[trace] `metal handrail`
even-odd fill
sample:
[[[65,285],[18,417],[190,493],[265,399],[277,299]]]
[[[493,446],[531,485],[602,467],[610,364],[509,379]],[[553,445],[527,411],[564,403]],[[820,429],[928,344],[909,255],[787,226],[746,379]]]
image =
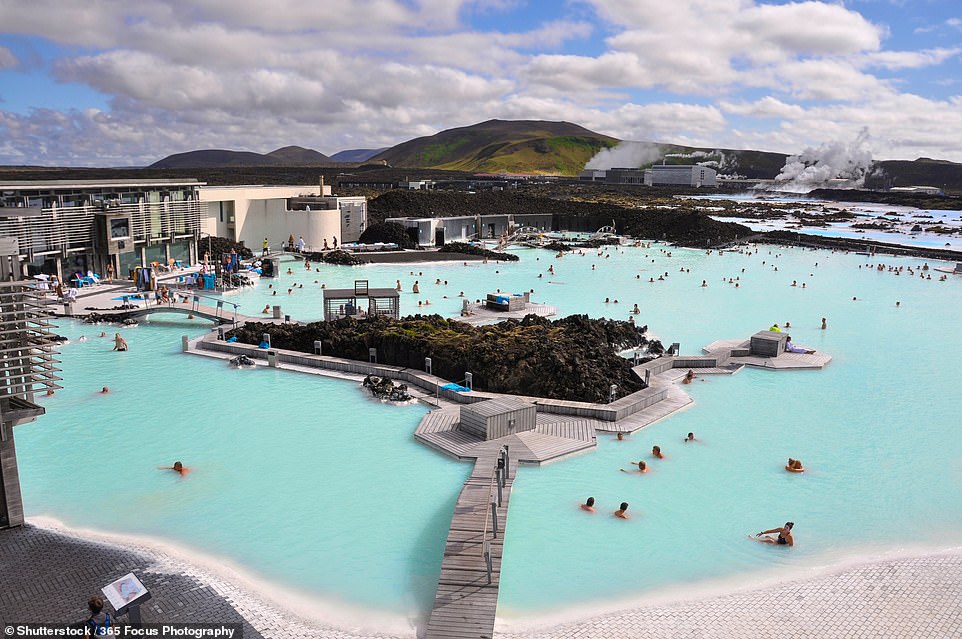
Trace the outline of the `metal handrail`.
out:
[[[488,506],[492,503],[493,497],[494,483],[496,479],[496,467],[492,471],[492,475],[489,482],[489,491],[487,499],[485,503],[485,519],[482,534],[482,541],[487,543],[488,527],[490,519],[490,509]],[[486,544],[482,543],[482,548],[481,555],[483,558],[485,554]]]

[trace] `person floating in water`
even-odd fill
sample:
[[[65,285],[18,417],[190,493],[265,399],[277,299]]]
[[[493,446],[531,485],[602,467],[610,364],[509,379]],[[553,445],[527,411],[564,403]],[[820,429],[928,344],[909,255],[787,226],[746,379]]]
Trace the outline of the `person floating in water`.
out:
[[[116,332],[115,337],[115,347],[111,350],[118,351],[128,351],[128,344],[120,334]]]
[[[758,533],[752,538],[757,541],[771,544],[793,546],[794,542],[792,531],[794,523],[789,520],[783,527],[762,531]],[[772,534],[777,533],[777,537],[767,536],[763,536]]]
[[[691,442],[695,441],[695,437],[693,433],[694,432],[689,432],[684,440],[684,442]]]
[[[805,471],[801,461],[797,459],[789,458],[787,463],[785,469],[790,472],[800,473]]]
[[[694,370],[690,369],[683,378],[682,383],[686,384],[690,384],[696,376],[693,371]]]
[[[172,470],[183,476],[187,475],[190,471],[190,469],[184,466],[181,461],[175,461],[172,466],[168,467],[160,467],[160,469],[165,470]]]
[[[589,512],[595,512],[594,505],[595,501],[594,497],[589,497],[584,504],[581,504],[580,507],[583,510]]]
[[[627,512],[628,506],[629,506],[627,502],[621,502],[619,509],[614,512],[612,516],[623,519],[629,519]]]
[[[647,465],[645,461],[640,461],[636,462],[632,461],[631,464],[633,465],[637,465],[638,471],[640,473],[647,473],[648,471]],[[622,472],[627,472],[625,473],[632,472],[621,468],[623,469],[618,469]]]
[[[100,392],[102,394],[107,394],[109,393],[109,389],[107,386],[103,386]]]
[[[652,447],[652,456],[653,456],[659,459],[664,459],[665,457],[663,453],[661,451],[660,446],[656,445]]]

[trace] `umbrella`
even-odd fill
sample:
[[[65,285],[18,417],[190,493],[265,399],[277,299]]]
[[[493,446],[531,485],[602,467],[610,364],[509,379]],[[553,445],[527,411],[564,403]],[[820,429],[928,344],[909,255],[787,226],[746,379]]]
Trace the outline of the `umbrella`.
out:
[[[50,275],[44,274],[41,273],[34,276],[34,279],[41,280],[48,280],[50,277]]]

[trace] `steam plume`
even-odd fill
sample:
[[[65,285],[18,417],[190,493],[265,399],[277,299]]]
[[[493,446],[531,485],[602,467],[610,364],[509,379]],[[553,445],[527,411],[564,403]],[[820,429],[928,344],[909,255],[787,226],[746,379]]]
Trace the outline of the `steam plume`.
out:
[[[627,168],[637,168],[645,164],[651,164],[661,159],[662,154],[658,145],[646,142],[638,142],[624,141],[609,149],[603,149],[593,156],[585,165],[585,169],[603,170],[622,167]]]
[[[775,179],[778,190],[804,193],[826,185],[832,180],[832,188],[859,188],[863,186],[866,174],[870,171],[873,163],[871,152],[867,147],[870,138],[868,128],[863,128],[852,142],[835,141],[823,144],[817,148],[807,148],[801,154],[788,157],[784,166],[779,174]]]

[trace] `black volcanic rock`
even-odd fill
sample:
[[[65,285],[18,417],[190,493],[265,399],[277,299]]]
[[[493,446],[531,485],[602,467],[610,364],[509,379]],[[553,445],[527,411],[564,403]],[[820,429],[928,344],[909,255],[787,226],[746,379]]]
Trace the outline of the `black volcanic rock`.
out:
[[[313,353],[314,340],[321,340],[324,354],[368,362],[368,348],[377,348],[379,363],[422,369],[425,357],[431,357],[434,374],[453,381],[464,379],[464,372],[472,372],[476,390],[593,402],[607,401],[610,384],[617,384],[620,396],[639,390],[644,386],[631,370],[631,363],[617,354],[619,350],[646,345],[650,353],[657,355],[663,352],[660,342],[648,342],[644,336],[646,328],[622,321],[589,318],[581,314],[553,321],[533,315],[492,325],[477,327],[436,315],[426,316],[418,315],[397,320],[374,316],[360,321],[351,318],[305,325],[249,323],[230,333],[243,343],[259,344],[263,333],[270,333],[273,347]]]
[[[366,244],[383,243],[396,243],[401,249],[417,249],[418,245],[411,231],[417,232],[417,229],[404,227],[404,226],[395,222],[383,222],[369,225],[360,236],[359,241]]]
[[[518,261],[519,257],[517,255],[494,251],[464,243],[458,242],[450,242],[438,249],[438,252],[445,253],[453,253],[480,256],[498,261]]]

